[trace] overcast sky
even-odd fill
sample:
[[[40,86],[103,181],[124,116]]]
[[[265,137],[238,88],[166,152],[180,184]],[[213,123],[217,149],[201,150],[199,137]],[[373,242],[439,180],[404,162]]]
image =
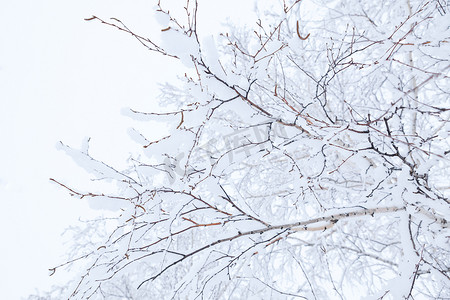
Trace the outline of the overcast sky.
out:
[[[50,182],[49,177],[74,186],[87,187],[89,175],[79,168],[63,153],[56,150],[55,145],[59,141],[78,148],[85,137],[91,137],[90,153],[119,168],[125,166],[125,162],[134,145],[126,133],[133,122],[120,114],[120,110],[126,106],[148,111],[155,107],[155,97],[158,93],[157,82],[174,79],[172,72],[176,65],[158,55],[153,55],[129,36],[93,21],[87,22],[82,19],[95,15],[103,18],[118,17],[137,32],[157,37],[160,27],[152,18],[155,1],[136,0],[132,1],[104,0],[94,1],[19,0],[0,2],[0,198],[2,206],[0,213],[0,295],[2,299],[21,299],[38,290],[48,290],[50,286],[67,279],[59,274],[49,278],[48,269],[64,261],[64,246],[60,235],[67,226],[76,224],[79,217],[88,218],[102,213],[90,209],[84,200],[71,198],[65,190]],[[234,21],[245,18],[238,14],[250,10],[252,1],[246,1],[247,8],[238,1],[215,1],[201,1],[200,18],[205,25],[203,35],[215,31],[221,22],[230,16]]]

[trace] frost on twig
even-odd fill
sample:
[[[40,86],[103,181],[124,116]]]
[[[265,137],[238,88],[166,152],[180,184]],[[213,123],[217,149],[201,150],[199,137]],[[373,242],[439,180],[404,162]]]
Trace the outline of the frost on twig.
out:
[[[134,129],[130,133],[138,145],[129,169],[120,171],[91,157],[88,153],[62,145],[62,149],[98,178],[117,182],[117,191],[108,193],[79,192],[68,183],[50,179],[80,199],[101,197],[109,201],[121,201],[121,208],[108,223],[110,229],[100,243],[89,246],[82,258],[86,265],[85,271],[72,287],[70,298],[77,299],[120,297],[124,298],[229,299],[271,298],[352,299],[352,295],[362,295],[376,299],[385,297],[442,299],[450,296],[449,237],[449,156],[450,108],[448,82],[449,75],[450,31],[445,9],[430,2],[411,1],[411,12],[395,1],[382,6],[372,1],[342,1],[342,5],[314,7],[313,1],[284,1],[281,7],[271,4],[251,30],[232,29],[215,37],[201,37],[197,22],[200,10],[196,1],[187,1],[184,9],[186,16],[184,23],[158,4],[157,17],[161,24],[162,46],[134,32],[117,18],[106,21],[94,16],[87,21],[96,20],[131,35],[151,51],[180,60],[186,69],[181,90],[169,85],[162,86],[161,102],[172,104],[164,111],[139,112],[133,109],[123,111],[128,116],[141,121],[154,120],[166,122],[169,134],[156,139]],[[308,35],[302,36],[299,26],[299,15]],[[302,10],[315,10],[316,16],[304,15]],[[410,125],[414,115],[414,131]]]

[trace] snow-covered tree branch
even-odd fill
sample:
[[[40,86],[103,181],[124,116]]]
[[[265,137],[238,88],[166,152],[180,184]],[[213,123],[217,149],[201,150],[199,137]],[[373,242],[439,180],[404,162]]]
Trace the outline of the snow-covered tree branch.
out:
[[[133,31],[117,18],[105,19],[95,16],[85,19],[128,34],[150,50],[149,55],[162,55],[181,62],[186,67],[180,84],[161,86],[161,111],[125,110],[126,115],[137,120],[166,122],[170,133],[155,139],[136,129],[129,131],[138,144],[128,170],[119,170],[91,156],[87,147],[78,151],[61,143],[61,148],[99,179],[116,182],[118,188],[101,193],[83,192],[69,182],[52,181],[69,191],[74,197],[104,199],[121,208],[115,217],[93,221],[89,226],[107,228],[93,243],[87,243],[69,263],[84,263],[86,268],[66,296],[75,299],[355,299],[448,299],[450,295],[450,204],[450,96],[450,29],[449,6],[443,1],[299,1],[258,1],[259,17],[253,28],[230,27],[229,31],[215,36],[202,36],[197,20],[201,2],[189,0],[184,4],[184,18],[174,16],[168,3],[157,3],[156,15],[161,27],[162,44]]]

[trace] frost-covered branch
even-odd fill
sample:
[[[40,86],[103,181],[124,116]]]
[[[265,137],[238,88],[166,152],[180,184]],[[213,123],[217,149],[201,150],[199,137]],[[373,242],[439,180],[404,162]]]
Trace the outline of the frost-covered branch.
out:
[[[50,179],[78,198],[120,202],[120,208],[113,217],[92,223],[110,229],[95,243],[84,243],[82,258],[86,270],[72,286],[70,297],[76,299],[102,299],[114,294],[124,298],[225,299],[269,298],[350,299],[355,295],[379,298],[418,298],[441,299],[450,296],[449,232],[450,108],[449,72],[450,26],[445,9],[435,2],[351,1],[322,1],[258,1],[260,16],[253,28],[233,28],[214,37],[203,36],[197,22],[202,16],[197,1],[187,1],[183,8],[185,19],[176,16],[159,1],[155,15],[161,26],[161,46],[131,30],[118,19],[106,21],[94,16],[90,18],[129,34],[150,50],[180,61],[185,69],[180,85],[162,85],[160,111],[141,112],[134,109],[124,110],[124,115],[140,121],[157,121],[167,124],[168,133],[158,137],[150,136],[135,127],[129,134],[138,144],[128,169],[121,171],[90,156],[87,150],[78,151],[63,145],[62,149],[99,179],[116,182],[118,189],[99,193],[79,191],[70,184]]]

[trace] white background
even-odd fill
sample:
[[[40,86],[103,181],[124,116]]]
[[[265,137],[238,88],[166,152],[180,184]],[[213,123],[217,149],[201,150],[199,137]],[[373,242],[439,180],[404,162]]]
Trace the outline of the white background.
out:
[[[67,275],[56,274],[50,278],[48,269],[64,261],[65,248],[61,235],[67,226],[76,225],[79,217],[88,218],[102,213],[90,209],[84,200],[71,198],[65,190],[49,181],[54,178],[71,186],[87,187],[89,175],[79,168],[63,153],[56,150],[55,145],[59,141],[78,148],[85,136],[91,137],[91,154],[121,169],[134,146],[126,132],[133,122],[120,114],[120,110],[126,106],[146,111],[154,108],[159,91],[156,83],[173,79],[174,64],[160,56],[149,52],[130,36],[94,21],[87,22],[82,19],[95,15],[105,19],[116,16],[135,31],[157,39],[160,27],[153,19],[154,1],[132,1],[104,0],[98,1],[19,0],[0,2],[0,201],[2,208],[0,215],[0,299],[19,299],[39,290],[48,290],[52,284],[58,284],[66,279]],[[204,35],[217,31],[220,25],[228,16],[235,21],[246,21],[253,1],[215,1],[200,1],[199,17]]]

